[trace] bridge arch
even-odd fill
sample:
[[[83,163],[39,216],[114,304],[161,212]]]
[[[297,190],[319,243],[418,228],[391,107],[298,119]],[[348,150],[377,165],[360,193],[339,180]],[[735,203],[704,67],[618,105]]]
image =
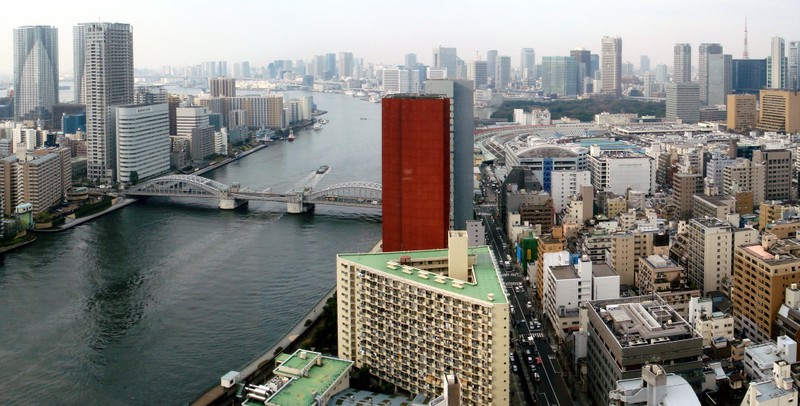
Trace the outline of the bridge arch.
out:
[[[308,202],[321,201],[330,201],[345,200],[357,202],[362,202],[366,201],[375,202],[381,202],[382,196],[382,185],[374,182],[368,182],[359,181],[355,182],[344,182],[331,185],[319,190],[316,190],[306,196],[305,200]]]
[[[191,196],[221,198],[227,196],[229,190],[228,186],[214,180],[194,175],[169,175],[144,182],[131,188],[126,191],[127,195],[160,196],[193,197]]]

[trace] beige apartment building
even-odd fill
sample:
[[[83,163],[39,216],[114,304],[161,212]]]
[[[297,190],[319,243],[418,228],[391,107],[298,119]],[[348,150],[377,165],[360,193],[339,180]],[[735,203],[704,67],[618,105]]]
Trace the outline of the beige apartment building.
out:
[[[696,173],[677,173],[673,175],[672,194],[670,198],[672,205],[676,208],[681,219],[689,219],[692,215],[692,210],[693,196],[702,194],[703,190],[704,180],[702,174]]]
[[[740,131],[755,128],[757,123],[757,112],[756,108],[757,96],[748,94],[731,94],[727,96],[727,129]]]
[[[732,165],[726,166],[723,170],[723,189],[721,193],[735,196],[740,193],[751,192],[753,204],[757,205],[765,199],[766,167],[763,163],[755,162],[745,159],[739,159]],[[753,206],[748,209],[752,212]]]
[[[21,160],[17,155],[9,156],[0,160],[0,193],[2,194],[3,212],[6,216],[10,216],[17,205],[27,202],[32,204],[34,214],[44,211],[60,203],[72,185],[72,176],[70,152],[68,148],[49,148],[27,152]]]
[[[787,149],[765,149],[753,151],[753,163],[763,163],[766,168],[765,191],[764,200],[788,200],[791,198],[793,165],[791,151]]]
[[[686,270],[674,262],[667,255],[650,255],[639,257],[639,272],[637,276],[636,284],[642,294],[651,294],[656,293],[679,314],[684,318],[688,316],[690,299],[701,295],[699,289],[689,288]]]
[[[545,253],[558,253],[564,249],[564,243],[560,240],[546,235],[539,238],[537,249],[537,268],[535,277],[536,279],[536,288],[537,300],[541,305],[543,302],[544,280],[543,258]],[[532,279],[531,275],[528,276]]]
[[[732,295],[733,313],[738,330],[746,337],[756,341],[765,341],[777,336],[773,330],[777,314],[784,301],[785,289],[800,280],[800,241],[795,239],[777,240],[774,235],[764,234],[761,244],[752,244],[736,247],[734,253],[734,266],[733,273],[734,283]]]
[[[771,89],[762,89],[760,92],[760,105],[758,129],[765,131],[772,131],[788,133],[795,133],[800,132],[800,93],[791,90]]]
[[[466,405],[508,405],[510,400],[509,385],[509,304],[492,254],[487,246],[468,248],[466,231],[450,231],[449,236],[449,249],[337,255],[338,357],[353,360],[358,368],[368,367],[372,374],[408,392],[436,397],[441,392],[443,375],[456,374],[461,384],[462,402]]]
[[[636,282],[636,278],[640,270],[640,263],[639,258],[655,254],[668,254],[669,236],[656,232],[642,231],[636,230],[622,233],[616,233],[611,236],[611,245],[606,254],[606,261],[611,267],[615,269],[620,278],[620,284],[625,285],[634,285]]]

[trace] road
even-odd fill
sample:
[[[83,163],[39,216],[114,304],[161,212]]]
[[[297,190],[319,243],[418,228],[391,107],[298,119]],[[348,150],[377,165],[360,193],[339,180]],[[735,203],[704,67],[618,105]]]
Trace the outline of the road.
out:
[[[517,366],[517,372],[512,371],[512,388],[514,392],[511,398],[513,404],[523,405],[532,403],[563,406],[570,406],[574,404],[563,378],[560,366],[542,328],[540,316],[533,305],[534,295],[516,263],[507,268],[503,263],[511,254],[511,248],[497,223],[497,186],[493,185],[487,176],[483,176],[483,187],[485,200],[482,204],[476,205],[476,213],[483,221],[487,232],[486,243],[492,248],[502,270],[501,274],[509,296],[509,302],[512,308],[512,341],[511,346],[514,357],[512,364]],[[539,373],[540,378],[537,383],[534,373]],[[537,354],[542,363],[538,363]],[[529,353],[532,362],[528,361]]]

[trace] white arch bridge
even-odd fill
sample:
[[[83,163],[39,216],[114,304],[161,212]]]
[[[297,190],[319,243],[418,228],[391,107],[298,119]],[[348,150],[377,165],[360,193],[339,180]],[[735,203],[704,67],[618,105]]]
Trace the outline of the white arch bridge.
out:
[[[319,190],[315,190],[311,187],[306,187],[301,191],[290,191],[286,193],[274,193],[269,189],[262,192],[255,192],[236,184],[229,186],[211,179],[193,175],[169,175],[140,183],[124,192],[128,196],[138,196],[183,197],[217,199],[221,209],[233,209],[251,200],[278,202],[286,203],[288,213],[302,213],[312,210],[317,204],[326,205],[357,207],[376,209],[380,209],[382,202],[381,184],[369,182],[347,182],[331,185]]]

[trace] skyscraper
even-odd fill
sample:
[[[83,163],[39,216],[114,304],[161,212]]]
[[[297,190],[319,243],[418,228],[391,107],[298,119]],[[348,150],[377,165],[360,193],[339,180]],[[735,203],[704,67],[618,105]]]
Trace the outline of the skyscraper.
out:
[[[325,55],[315,55],[313,59],[313,69],[312,73],[315,77],[315,79],[320,80],[325,80]]]
[[[133,77],[133,46],[132,29],[130,25],[121,23],[81,23],[84,39],[84,73],[87,126],[87,178],[107,181],[115,179],[114,170],[116,163],[115,121],[112,115],[113,107],[131,104],[134,100]]]
[[[157,104],[120,106],[116,108],[117,162],[116,177],[118,182],[133,183],[137,180],[168,172],[170,167],[169,109],[167,102]]]
[[[453,216],[450,228],[454,230],[466,230],[466,221],[473,219],[473,178],[470,172],[474,165],[474,122],[473,118],[474,106],[474,97],[473,84],[467,80],[447,80],[430,80],[425,83],[425,92],[432,95],[438,94],[450,97],[450,104],[451,142],[450,151],[452,151],[452,189],[453,193],[452,208]]]
[[[706,103],[709,105],[721,105],[726,104],[728,94],[732,93],[732,56],[727,54],[709,54],[707,58],[705,71],[708,72],[705,79],[706,85]],[[702,102],[702,84],[701,82],[701,104]]]
[[[576,88],[577,94],[581,94],[588,93],[585,84],[591,82],[591,55],[590,51],[582,48],[570,50],[570,56],[575,59],[577,72]]]
[[[509,56],[499,56],[497,59],[495,78],[495,89],[505,89],[511,82],[511,60]]]
[[[789,41],[788,52],[787,75],[788,79],[787,86],[790,89],[795,89],[800,87],[800,82],[798,82],[798,73],[800,73],[800,41]]]
[[[340,52],[338,60],[338,74],[340,78],[345,78],[353,76],[353,54],[350,52]]]
[[[640,72],[644,73],[650,71],[650,58],[646,55],[641,55],[640,58]]]
[[[447,244],[447,235],[453,213],[453,187],[451,183],[453,166],[451,152],[450,98],[440,95],[398,95],[387,95],[382,101],[382,168],[383,212],[382,231],[384,252],[445,248]]]
[[[73,27],[73,90],[74,96],[73,103],[85,104],[85,91],[84,68],[85,41],[84,36],[84,25],[80,24]]]
[[[677,43],[674,47],[673,83],[686,83],[691,82],[691,45],[684,43]]]
[[[495,86],[494,85],[494,81],[496,73],[496,67],[498,52],[497,50],[488,50],[487,53],[487,66],[488,82],[491,87]]]
[[[217,78],[209,78],[209,90],[212,97],[236,97],[236,78],[229,78],[219,77]]]
[[[19,120],[40,120],[49,121],[52,117],[52,106],[58,102],[59,75],[58,62],[58,33],[56,27],[46,26],[25,26],[13,30],[14,54],[14,100],[15,118]]]
[[[655,68],[655,81],[658,83],[665,83],[669,81],[668,70],[668,69],[667,65],[663,64],[657,64]]]
[[[324,74],[325,80],[330,80],[337,76],[336,54],[332,53],[327,53],[324,57]]]
[[[405,67],[409,68],[413,68],[417,66],[417,55],[414,53],[407,53],[409,54],[405,54],[404,61]]]
[[[766,86],[767,64],[765,59],[734,59],[732,62],[732,92],[738,94],[758,94],[760,90]]]
[[[602,38],[601,45],[601,86],[600,93],[618,96],[621,94],[622,44],[621,37],[609,37],[607,36]]]
[[[447,68],[447,78],[454,79],[456,78],[457,70],[457,63],[458,59],[457,55],[456,48],[441,47],[441,46],[433,49],[433,68]]]
[[[534,80],[535,68],[535,52],[533,48],[524,48],[521,50],[520,61],[520,71],[521,77],[524,81],[528,82]]]
[[[485,89],[488,84],[488,80],[487,61],[476,60],[471,63],[468,67],[468,80],[473,81],[475,89]]]
[[[713,104],[708,101],[709,83],[708,60],[710,55],[715,55],[722,54],[723,50],[722,46],[717,43],[702,43],[699,47],[698,79],[700,86],[700,98],[701,104]]]
[[[684,123],[697,123],[699,120],[699,85],[696,83],[686,82],[670,83],[666,85],[666,117],[667,121],[671,121],[680,120]]]
[[[541,81],[542,91],[546,94],[556,94],[560,96],[574,96],[578,94],[578,90],[576,78],[578,77],[578,68],[574,57],[570,56],[546,56],[542,58],[542,77]]]
[[[767,59],[767,87],[773,89],[783,89],[787,87],[787,61],[785,50],[785,42],[783,38],[779,37],[773,37],[771,41],[771,51],[770,55]]]

